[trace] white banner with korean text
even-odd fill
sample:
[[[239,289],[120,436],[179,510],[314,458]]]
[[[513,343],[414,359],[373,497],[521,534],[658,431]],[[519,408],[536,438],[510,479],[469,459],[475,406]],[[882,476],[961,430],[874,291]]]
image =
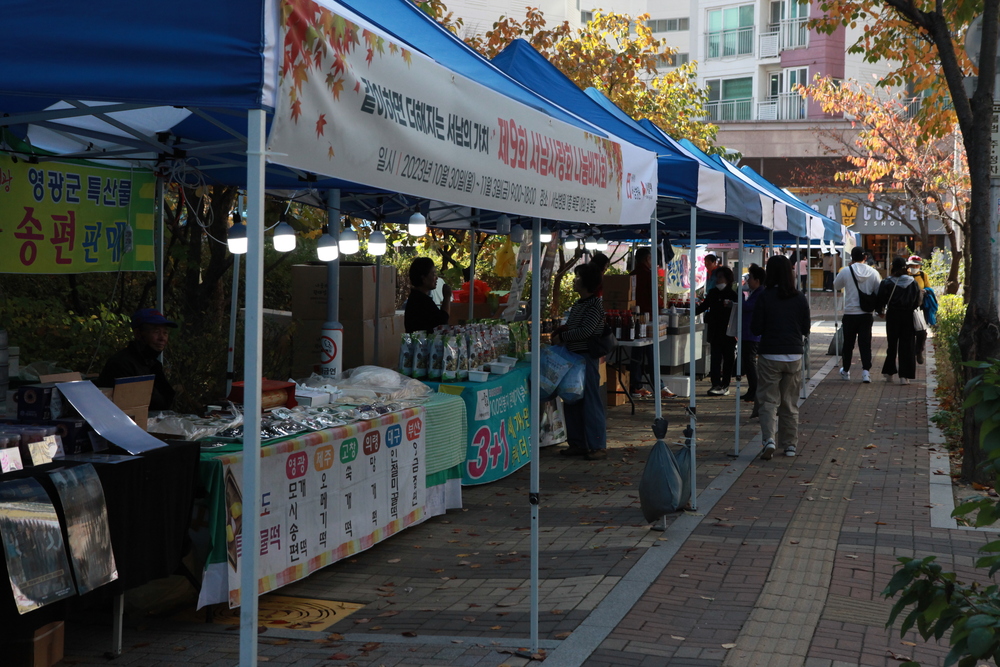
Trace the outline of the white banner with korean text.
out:
[[[512,214],[584,223],[629,224],[648,220],[656,203],[656,155],[614,137],[603,137],[547,115],[462,76],[381,33],[331,0],[282,0],[281,11],[283,56],[278,103],[268,142],[269,161],[396,192]]]
[[[259,592],[273,591],[334,562],[357,553],[426,518],[425,421],[423,408],[413,408],[372,420],[312,433],[262,448],[260,533],[257,541],[259,552]],[[233,529],[228,566],[229,605],[232,609],[240,605],[240,569],[244,547],[254,542],[240,532],[239,508],[234,512],[233,504],[242,500],[242,453],[219,457],[224,466],[227,522]]]

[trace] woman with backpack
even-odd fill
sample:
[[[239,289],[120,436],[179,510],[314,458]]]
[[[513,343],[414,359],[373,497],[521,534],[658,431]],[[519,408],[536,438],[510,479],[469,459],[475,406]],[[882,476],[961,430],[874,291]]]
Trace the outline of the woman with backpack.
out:
[[[886,381],[890,383],[898,372],[901,384],[909,384],[911,379],[915,379],[916,370],[914,311],[922,305],[923,293],[912,276],[907,275],[906,262],[902,257],[895,257],[891,266],[891,275],[881,282],[877,297],[877,311],[884,314],[886,323],[887,353],[882,372]]]

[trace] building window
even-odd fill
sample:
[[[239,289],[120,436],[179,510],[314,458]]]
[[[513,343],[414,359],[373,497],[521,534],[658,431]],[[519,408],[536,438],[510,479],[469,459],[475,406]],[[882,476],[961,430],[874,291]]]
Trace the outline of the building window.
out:
[[[652,19],[647,21],[647,26],[653,33],[662,32],[670,32],[685,31],[689,30],[689,18],[685,18],[669,19]]]
[[[689,61],[689,53],[676,53],[671,55],[663,54],[657,56],[657,67],[676,67],[687,64]]]
[[[752,77],[729,79],[712,79],[706,80],[709,100],[706,109],[706,114],[709,121],[751,120],[753,100],[752,92],[753,84]]]
[[[797,120],[806,118],[806,103],[796,89],[799,84],[809,85],[808,76],[808,68],[786,68],[778,72],[770,73],[768,80],[768,89],[764,100],[759,104],[758,113],[758,120]]]
[[[748,56],[753,54],[754,12],[754,5],[742,5],[708,11],[708,26],[706,50],[707,58],[711,59],[718,58]]]
[[[593,11],[581,11],[581,24],[586,24],[593,20]]]

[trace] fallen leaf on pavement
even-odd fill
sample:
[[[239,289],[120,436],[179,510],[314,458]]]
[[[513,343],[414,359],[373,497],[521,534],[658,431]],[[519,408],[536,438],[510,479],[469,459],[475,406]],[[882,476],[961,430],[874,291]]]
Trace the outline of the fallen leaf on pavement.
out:
[[[416,637],[418,633],[411,631],[406,631],[401,633],[403,637]]]
[[[687,638],[684,637],[671,635],[671,638],[679,641],[683,641]]]
[[[724,648],[729,649],[735,648],[738,645],[735,643],[728,643],[720,645]]]

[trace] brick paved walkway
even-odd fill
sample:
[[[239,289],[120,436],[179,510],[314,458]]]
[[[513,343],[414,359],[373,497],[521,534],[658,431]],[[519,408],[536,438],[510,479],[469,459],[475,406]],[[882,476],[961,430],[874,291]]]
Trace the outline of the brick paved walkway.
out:
[[[667,532],[650,531],[639,512],[638,483],[651,444],[651,406],[642,404],[633,418],[627,406],[609,409],[610,459],[600,463],[565,458],[549,447],[541,455],[540,648],[547,652],[546,665],[780,666],[839,667],[898,665],[904,655],[936,666],[947,651],[883,628],[890,604],[879,597],[900,555],[937,555],[941,564],[971,580],[976,549],[988,540],[983,532],[931,527],[930,455],[924,374],[912,385],[842,382],[825,351],[833,327],[819,327],[812,341],[813,391],[801,408],[800,456],[759,462],[759,428],[755,419],[741,427],[741,457],[731,459],[735,398],[699,398],[698,464],[699,509],[669,517]],[[464,509],[433,519],[363,553],[280,590],[280,595],[362,603],[366,607],[322,632],[270,628],[259,635],[261,662],[297,665],[523,665],[532,661],[513,653],[529,644],[529,523],[527,468],[497,483],[464,489]],[[128,619],[124,654],[113,663],[143,666],[238,664],[238,639],[233,627],[168,618]],[[65,665],[104,665],[109,636],[103,613],[69,623]],[[678,439],[686,423],[681,400],[666,403],[671,439]],[[883,354],[877,349],[873,376],[878,377]]]

